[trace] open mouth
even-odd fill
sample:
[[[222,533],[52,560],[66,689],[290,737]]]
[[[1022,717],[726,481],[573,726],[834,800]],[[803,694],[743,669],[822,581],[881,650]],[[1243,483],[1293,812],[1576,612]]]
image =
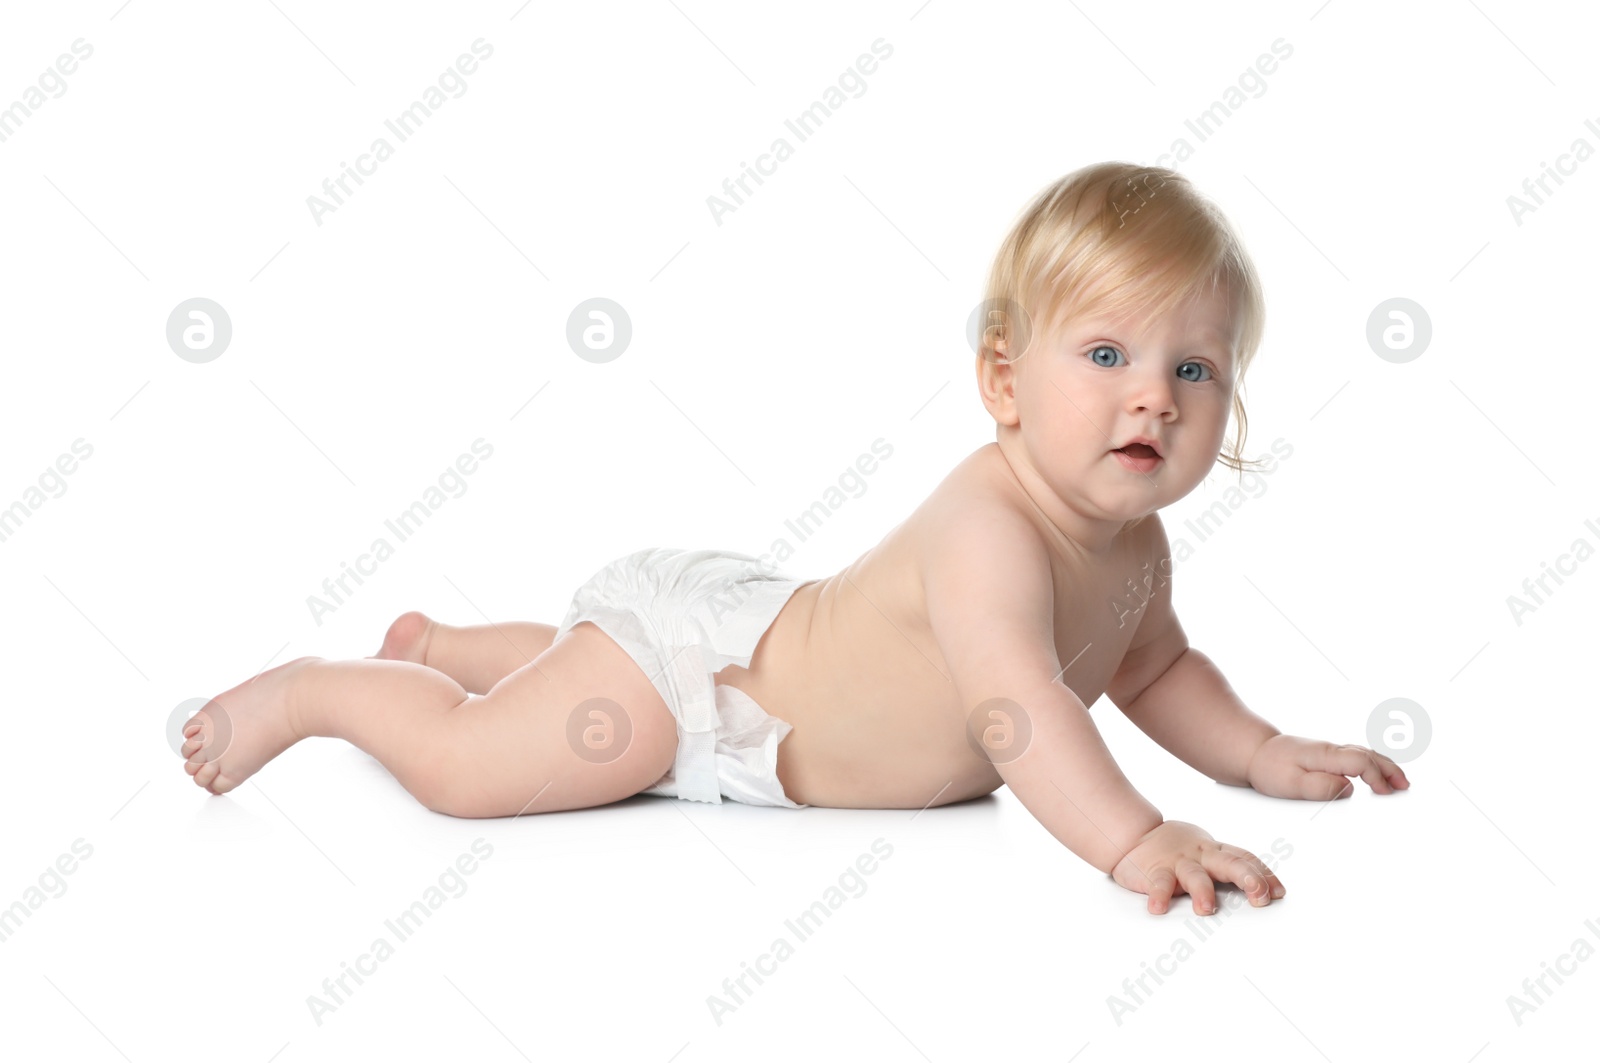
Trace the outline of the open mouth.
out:
[[[1141,443],[1132,443],[1124,447],[1118,448],[1118,452],[1135,458],[1152,459],[1159,457],[1158,453],[1149,445]]]

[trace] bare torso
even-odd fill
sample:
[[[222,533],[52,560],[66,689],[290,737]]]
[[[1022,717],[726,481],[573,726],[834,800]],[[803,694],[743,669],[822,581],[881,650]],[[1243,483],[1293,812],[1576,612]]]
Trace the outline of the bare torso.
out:
[[[777,770],[786,794],[799,803],[828,807],[918,808],[957,802],[990,793],[1002,785],[1000,774],[968,744],[964,714],[929,622],[919,567],[926,546],[948,513],[973,507],[1008,506],[1028,517],[1048,544],[1056,604],[1055,645],[1065,681],[1086,706],[1095,703],[1112,679],[1137,628],[1140,601],[1128,584],[1154,556],[1151,519],[1119,536],[1108,557],[1088,561],[1044,518],[1024,492],[996,444],[988,444],[960,463],[915,512],[842,572],[798,588],[759,643],[748,669],[729,667],[716,675],[716,683],[734,685],[794,729],[780,742]]]

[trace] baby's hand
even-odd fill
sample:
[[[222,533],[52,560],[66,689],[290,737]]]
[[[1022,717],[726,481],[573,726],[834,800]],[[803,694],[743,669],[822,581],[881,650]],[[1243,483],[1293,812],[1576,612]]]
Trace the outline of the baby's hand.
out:
[[[1257,792],[1276,797],[1325,801],[1351,796],[1354,786],[1345,776],[1360,775],[1377,794],[1387,794],[1410,786],[1405,773],[1389,758],[1360,745],[1341,745],[1287,735],[1276,735],[1257,748],[1248,769],[1248,782]]]
[[[1148,894],[1147,909],[1152,915],[1166,912],[1174,893],[1189,893],[1196,914],[1207,915],[1217,910],[1213,881],[1234,882],[1244,889],[1252,905],[1261,907],[1286,894],[1282,883],[1256,856],[1238,847],[1216,842],[1207,832],[1192,824],[1179,821],[1165,821],[1146,834],[1112,869],[1112,877],[1127,890]]]

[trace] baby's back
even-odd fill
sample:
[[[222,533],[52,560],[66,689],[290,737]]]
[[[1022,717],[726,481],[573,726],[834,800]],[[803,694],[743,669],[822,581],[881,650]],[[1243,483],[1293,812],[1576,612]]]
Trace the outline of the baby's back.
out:
[[[1152,557],[1160,540],[1155,516],[1121,538],[1109,556],[1088,562],[1033,506],[995,444],[977,450],[954,469],[915,512],[842,572],[797,589],[759,645],[748,670],[729,667],[716,680],[736,686],[794,729],[779,745],[778,774],[786,794],[797,802],[828,807],[927,807],[989,794],[1003,783],[994,766],[968,743],[964,710],[928,618],[923,577],[930,563],[951,564],[975,551],[992,550],[971,514],[992,514],[998,526],[1034,528],[1045,547],[1055,592],[1054,642],[1064,681],[1089,706],[1106,690],[1137,628],[1138,604],[1126,585]]]

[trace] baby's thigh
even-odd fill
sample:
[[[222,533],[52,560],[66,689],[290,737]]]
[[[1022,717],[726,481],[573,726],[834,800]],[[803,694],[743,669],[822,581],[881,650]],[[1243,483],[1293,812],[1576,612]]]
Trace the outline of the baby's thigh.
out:
[[[461,806],[473,809],[456,815],[499,816],[590,807],[625,799],[656,783],[673,765],[677,750],[676,722],[649,677],[620,646],[590,621],[580,622],[535,659],[504,678],[485,695],[471,698],[453,711],[463,761],[455,773],[462,781]]]

